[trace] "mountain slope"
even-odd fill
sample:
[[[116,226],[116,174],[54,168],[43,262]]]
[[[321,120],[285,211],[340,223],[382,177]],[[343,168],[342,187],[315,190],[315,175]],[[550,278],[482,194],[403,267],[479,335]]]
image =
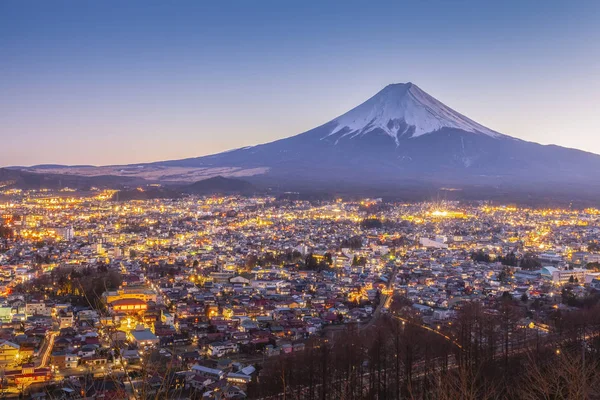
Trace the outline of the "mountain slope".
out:
[[[412,83],[388,85],[371,98],[344,114],[312,130],[287,138],[264,144],[247,147],[209,156],[144,164],[97,168],[104,174],[138,177],[165,182],[194,182],[200,176],[243,177],[254,184],[287,190],[335,189],[375,194],[384,192],[405,191],[409,188],[438,188],[442,187],[467,188],[475,193],[486,193],[481,188],[506,188],[533,193],[543,190],[547,193],[563,190],[567,193],[600,193],[600,156],[590,153],[551,145],[547,146],[521,140],[497,132],[470,119],[440,102]],[[80,170],[90,174],[99,174],[94,168],[48,170],[44,172],[66,173]]]
[[[238,179],[228,178],[221,176],[210,178],[193,183],[187,186],[182,189],[185,193],[198,195],[217,194],[250,194],[256,192],[256,187],[248,182]]]
[[[67,187],[77,189],[88,189],[92,187],[106,188],[107,187],[113,188],[126,184],[134,184],[141,180],[134,177],[128,177],[101,175],[90,177],[86,177],[73,174],[43,174],[31,172],[10,168],[0,168],[0,190],[3,189],[59,189]],[[60,167],[64,169],[70,167]]]
[[[299,135],[264,144],[204,157],[156,163],[161,166],[215,168],[231,167],[242,168],[264,168],[267,172],[263,176],[265,181],[282,182],[288,188],[291,181],[317,184],[326,182],[360,186],[404,183],[413,181],[440,184],[514,184],[551,182],[555,184],[579,182],[583,183],[598,182],[595,172],[600,169],[600,156],[582,151],[553,146],[546,146],[513,138],[496,132],[473,121],[430,96],[412,83],[389,85],[367,101],[332,121]]]
[[[445,128],[453,128],[467,132],[484,134],[494,138],[502,135],[475,122],[446,106],[411,83],[388,85],[375,96],[352,110],[334,120],[337,125],[328,136],[344,131],[338,139],[348,137],[352,138],[378,129],[388,134],[398,145],[401,138],[413,138]]]

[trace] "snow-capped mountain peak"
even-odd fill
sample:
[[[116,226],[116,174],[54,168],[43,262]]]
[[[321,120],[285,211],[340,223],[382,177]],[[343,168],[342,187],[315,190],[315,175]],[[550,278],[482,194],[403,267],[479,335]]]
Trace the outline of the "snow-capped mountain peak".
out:
[[[337,124],[329,136],[345,130],[344,134],[338,138],[359,136],[380,128],[398,143],[399,138],[413,138],[437,131],[443,128],[452,128],[497,138],[503,135],[479,124],[445,105],[428,94],[415,85],[410,83],[389,85],[365,102],[332,121]]]

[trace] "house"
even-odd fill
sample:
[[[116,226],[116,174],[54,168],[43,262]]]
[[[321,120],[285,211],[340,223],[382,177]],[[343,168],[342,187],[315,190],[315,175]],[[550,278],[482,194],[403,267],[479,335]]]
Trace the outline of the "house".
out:
[[[293,344],[293,350],[294,352],[303,351],[305,350],[305,344],[303,343],[297,343]]]
[[[449,310],[437,309],[435,309],[433,313],[433,319],[436,320],[448,320],[453,314],[453,312]]]
[[[110,334],[111,340],[113,340],[115,342],[122,342],[126,341],[126,332],[121,330],[116,330]]]
[[[98,355],[93,355],[95,356],[81,358],[81,363],[83,364],[96,366],[105,365],[108,363],[108,358],[104,356]]]
[[[6,305],[4,306],[0,306],[0,321],[3,322],[9,322],[12,320],[13,308],[10,306]]]
[[[21,371],[18,370],[6,371],[5,375],[8,380],[13,382],[17,385],[28,385],[35,382],[45,382],[51,379],[51,372],[50,368],[35,368],[34,364],[23,364]]]
[[[225,396],[225,398],[230,399],[243,399],[247,397],[244,391],[242,391],[239,387],[232,385],[227,385],[223,390],[223,392]]]
[[[25,313],[28,315],[38,315],[51,316],[52,308],[53,307],[48,307],[45,303],[41,302],[34,302],[30,303],[27,303],[25,307]]]
[[[78,354],[81,358],[87,358],[91,357],[95,354],[96,350],[99,346],[95,345],[84,345],[79,349]]]
[[[577,268],[570,270],[559,270],[558,268],[550,266],[544,266],[541,271],[541,277],[550,280],[555,284],[560,285],[568,283],[573,280],[581,283],[585,283],[585,276],[589,271],[585,269]]]
[[[19,356],[20,345],[13,343],[9,341],[5,341],[0,344],[0,361],[9,361],[16,360]]]
[[[187,377],[187,381],[191,388],[200,391],[204,390],[205,387],[212,382],[214,382],[212,380],[201,375],[198,375],[194,374]]]
[[[208,345],[208,351],[209,355],[216,357],[221,357],[227,354],[232,353],[238,353],[238,345],[234,343],[230,342],[213,342]]]
[[[217,380],[222,380],[225,376],[225,372],[219,369],[210,368],[200,365],[194,365],[191,369],[194,374],[203,376]]]
[[[79,358],[76,354],[72,354],[61,351],[52,353],[51,358],[51,364],[56,367],[60,369],[69,368],[77,368]]]
[[[448,244],[427,238],[420,238],[419,242],[423,247],[432,248],[442,249],[446,249],[448,248]]]
[[[135,330],[130,332],[130,338],[136,345],[141,346],[148,346],[157,345],[160,341],[158,337],[148,329],[142,330]]]
[[[235,399],[246,399],[246,394],[239,387],[232,385],[227,385],[221,389],[223,390],[212,390],[208,391],[203,394],[202,399],[210,400]]]
[[[228,373],[227,376],[227,382],[235,384],[242,384],[246,385],[251,382],[252,379],[251,376],[246,375],[242,373]]]
[[[73,313],[71,312],[60,312],[58,316],[59,324],[59,328],[62,329],[72,327],[74,322],[73,317]]]
[[[108,291],[103,294],[104,301],[108,304],[112,303],[115,301],[123,299],[137,299],[141,300],[145,303],[152,301],[158,304],[158,296],[156,291],[147,287],[143,286],[127,286],[114,291]]]
[[[229,281],[231,284],[236,285],[246,286],[250,284],[250,280],[241,276],[236,276],[231,278],[230,277]]]
[[[135,313],[147,310],[148,306],[144,300],[133,298],[129,298],[123,299],[116,300],[110,303],[109,304],[109,308],[114,312]]]
[[[173,315],[165,311],[161,311],[161,322],[166,325],[170,325],[168,326],[174,325],[175,320]]]
[[[123,360],[129,363],[134,364],[138,363],[141,359],[141,358],[140,354],[138,350],[134,350],[124,349],[121,352],[121,356]]]

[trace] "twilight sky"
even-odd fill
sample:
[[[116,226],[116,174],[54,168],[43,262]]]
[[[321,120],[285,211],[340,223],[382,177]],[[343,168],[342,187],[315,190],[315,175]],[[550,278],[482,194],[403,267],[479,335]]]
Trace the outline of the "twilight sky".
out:
[[[359,1],[183,1],[93,1],[89,0],[53,1],[4,0],[0,2],[0,166],[48,163],[75,164],[117,164],[193,157],[290,136],[323,124],[359,104],[388,84],[411,81],[442,102],[491,129],[527,140],[600,152],[600,1],[511,0],[469,1],[465,0]]]

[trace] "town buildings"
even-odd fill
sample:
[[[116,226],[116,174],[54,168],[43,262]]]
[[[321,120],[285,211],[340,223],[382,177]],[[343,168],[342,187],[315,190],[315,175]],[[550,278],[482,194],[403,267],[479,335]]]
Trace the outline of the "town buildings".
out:
[[[595,210],[558,210],[493,207],[486,203],[464,205],[456,202],[407,204],[376,201],[292,201],[266,197],[214,197],[115,202],[104,192],[98,191],[71,198],[72,193],[23,192],[0,204],[2,223],[14,230],[15,236],[0,240],[0,340],[0,362],[7,368],[10,385],[56,380],[71,388],[71,377],[91,375],[98,378],[115,373],[130,373],[141,368],[172,368],[175,377],[165,386],[207,393],[207,398],[226,391],[242,397],[245,386],[257,376],[251,364],[304,351],[308,340],[351,325],[360,327],[379,317],[392,303],[393,296],[401,296],[408,310],[433,327],[451,322],[462,305],[477,301],[486,304],[504,295],[530,302],[542,300],[550,306],[564,307],[600,288],[599,213]],[[536,311],[534,328],[548,323],[546,314]],[[98,386],[93,390],[118,392],[124,388]],[[160,389],[161,384],[153,377],[151,383]]]

